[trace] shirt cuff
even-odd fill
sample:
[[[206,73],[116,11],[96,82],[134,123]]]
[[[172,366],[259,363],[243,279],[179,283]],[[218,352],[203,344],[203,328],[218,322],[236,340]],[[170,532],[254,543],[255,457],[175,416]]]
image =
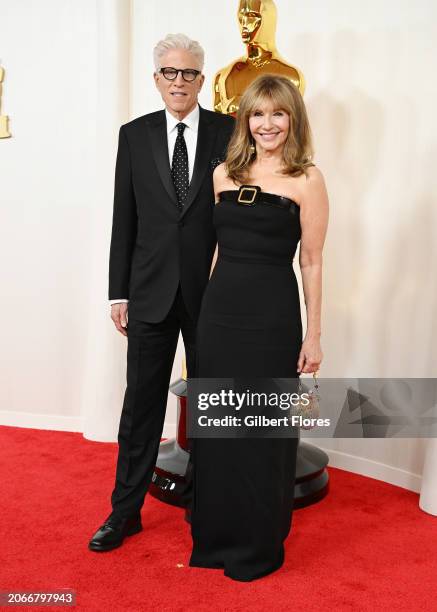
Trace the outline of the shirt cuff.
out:
[[[127,299],[113,299],[108,301],[110,305],[118,303],[128,303],[129,300]]]

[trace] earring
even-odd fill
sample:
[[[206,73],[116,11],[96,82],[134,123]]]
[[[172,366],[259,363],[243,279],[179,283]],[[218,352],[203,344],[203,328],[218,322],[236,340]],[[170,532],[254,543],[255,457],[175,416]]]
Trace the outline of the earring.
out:
[[[253,143],[252,141],[252,143],[249,147],[249,151],[252,156],[256,151],[255,145]]]

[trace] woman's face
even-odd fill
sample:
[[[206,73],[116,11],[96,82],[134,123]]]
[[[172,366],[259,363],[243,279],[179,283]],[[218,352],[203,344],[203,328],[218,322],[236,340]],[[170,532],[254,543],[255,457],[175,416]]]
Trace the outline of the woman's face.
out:
[[[272,152],[276,150],[281,150],[283,147],[288,135],[290,127],[290,119],[288,113],[281,109],[275,108],[271,101],[267,101],[249,115],[249,128],[256,145],[257,150]]]

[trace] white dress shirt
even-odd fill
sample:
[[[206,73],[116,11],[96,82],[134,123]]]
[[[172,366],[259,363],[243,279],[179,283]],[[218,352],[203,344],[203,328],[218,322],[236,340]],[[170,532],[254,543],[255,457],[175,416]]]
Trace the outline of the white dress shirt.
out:
[[[196,149],[199,119],[199,107],[197,104],[193,111],[192,111],[181,121],[173,116],[167,109],[165,110],[167,127],[167,135],[169,155],[169,162],[171,168],[174,148],[177,135],[177,124],[181,122],[186,125],[183,135],[187,146],[189,173],[189,182],[192,178]]]
[[[177,135],[177,124],[181,122],[186,125],[183,135],[185,139],[188,155],[189,181],[191,182],[193,171],[197,142],[199,119],[200,112],[198,104],[183,120],[176,119],[166,108],[165,110],[167,133],[169,159],[170,169],[172,164],[173,153]],[[117,303],[127,303],[128,299],[121,298],[109,300],[110,305]]]

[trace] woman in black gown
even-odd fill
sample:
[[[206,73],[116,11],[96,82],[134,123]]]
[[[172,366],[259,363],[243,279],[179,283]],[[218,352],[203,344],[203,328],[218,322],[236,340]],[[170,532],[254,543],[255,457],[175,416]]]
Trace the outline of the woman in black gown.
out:
[[[322,359],[320,344],[321,272],[322,249],[328,221],[328,202],[322,174],[311,161],[312,151],[310,130],[303,101],[297,88],[286,78],[268,75],[260,77],[249,86],[241,100],[235,129],[225,162],[214,170],[216,201],[214,216],[218,245],[213,271],[203,299],[197,330],[197,357],[196,376],[201,378],[242,377],[263,378],[272,377],[295,378],[302,372],[316,372]],[[192,438],[192,491],[191,526],[193,548],[189,564],[194,567],[222,568],[225,575],[236,580],[249,581],[270,573],[282,566],[284,559],[284,541],[291,528],[298,437],[265,438]],[[301,239],[300,261],[307,312],[307,331],[303,340],[298,287],[292,264],[295,251]],[[242,189],[241,185],[256,185],[258,189]]]

